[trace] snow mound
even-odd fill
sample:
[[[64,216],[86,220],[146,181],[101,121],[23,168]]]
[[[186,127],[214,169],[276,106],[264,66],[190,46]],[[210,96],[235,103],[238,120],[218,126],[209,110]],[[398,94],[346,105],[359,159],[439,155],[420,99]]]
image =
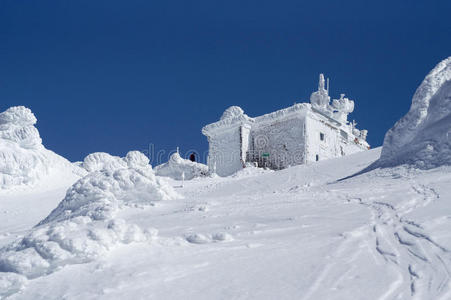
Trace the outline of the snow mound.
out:
[[[86,156],[81,166],[86,169],[88,172],[92,172],[106,170],[114,170],[120,168],[124,168],[128,165],[123,159],[117,156],[113,156],[107,153],[101,152],[95,152],[97,153],[92,153]]]
[[[38,131],[34,126],[37,120],[31,110],[22,106],[17,106],[8,109],[0,114],[0,189],[7,189],[23,185],[33,185],[46,178],[53,176],[59,179],[62,177],[69,177],[75,179],[83,174],[82,170],[65,159],[44,147]]]
[[[219,232],[209,235],[205,235],[200,233],[196,233],[188,234],[186,237],[186,241],[193,244],[204,244],[216,242],[226,242],[233,241],[233,237],[229,233],[223,232]]]
[[[274,170],[269,169],[265,168],[261,168],[256,166],[251,163],[246,163],[245,168],[242,169],[233,174],[232,177],[237,178],[242,178],[254,176],[262,174],[274,172]]]
[[[64,220],[79,216],[87,216],[95,220],[99,220],[112,218],[117,211],[120,205],[127,204],[149,204],[155,201],[168,200],[178,198],[178,194],[173,189],[164,179],[157,177],[149,164],[142,164],[148,160],[145,155],[134,150],[132,153],[128,153],[125,160],[132,161],[131,166],[128,166],[123,159],[124,165],[118,164],[116,169],[111,169],[111,165],[106,169],[92,172],[74,184],[67,192],[66,196],[60,203],[56,209],[44,220],[40,224]]]
[[[169,177],[178,180],[182,180],[182,175],[184,172],[185,179],[188,180],[192,179],[196,177],[205,176],[208,174],[208,166],[203,164],[190,161],[191,160],[184,159],[177,153],[172,154],[168,162],[164,164],[160,165],[155,168],[156,175],[161,176]]]
[[[110,163],[106,169],[91,172],[73,185],[59,205],[26,236],[0,250],[0,284],[5,285],[10,281],[11,273],[19,274],[29,279],[48,274],[61,267],[68,264],[85,263],[106,254],[109,249],[120,243],[142,242],[148,240],[156,235],[156,229],[141,228],[134,224],[128,224],[124,220],[115,218],[121,207],[129,206],[151,204],[156,201],[176,199],[180,197],[164,179],[157,177],[148,162],[147,157],[136,151],[132,151],[122,160],[124,164],[116,164],[115,170]],[[18,285],[11,282],[10,287],[16,289]],[[0,296],[4,293],[11,293],[0,291]],[[104,158],[108,156],[101,154]]]
[[[416,91],[413,97],[411,107],[408,113],[395,124],[387,133],[384,140],[381,157],[377,165],[384,166],[393,166],[403,164],[410,164],[423,169],[428,169],[444,165],[450,165],[451,163],[451,130],[451,56],[438,64],[426,77]]]

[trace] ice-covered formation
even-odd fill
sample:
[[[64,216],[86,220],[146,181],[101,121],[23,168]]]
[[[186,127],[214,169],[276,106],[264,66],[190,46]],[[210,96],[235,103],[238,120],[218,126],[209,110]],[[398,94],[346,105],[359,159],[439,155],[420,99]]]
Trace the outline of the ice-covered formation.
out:
[[[34,126],[36,124],[37,120],[31,110],[22,106],[18,106],[16,107],[12,107],[1,113],[0,114],[0,138],[17,143],[20,147],[33,149],[42,148],[42,141],[37,130]]]
[[[0,250],[0,286],[4,285],[16,288],[10,281],[18,279],[9,273],[15,273],[30,278],[41,276],[47,274],[64,265],[69,264],[88,262],[102,255],[116,244],[144,241],[155,235],[155,230],[138,227],[115,217],[121,207],[129,205],[140,205],[151,204],[157,201],[174,199],[180,197],[164,179],[156,177],[146,157],[137,151],[132,151],[124,159],[125,165],[116,164],[116,169],[109,165],[107,169],[93,171],[77,182],[68,190],[66,196],[55,209],[26,236]],[[0,297],[4,293],[9,291],[0,291]]]
[[[426,77],[416,91],[413,97],[411,107],[408,113],[395,124],[386,134],[384,141],[380,160],[377,164],[380,166],[392,166],[402,164],[411,164],[423,169],[433,168],[442,165],[451,165],[451,56],[438,64]]]
[[[318,86],[318,90],[311,94],[310,103],[299,103],[287,108],[254,118],[247,116],[240,107],[232,106],[226,110],[219,121],[205,126],[202,130],[203,134],[207,136],[209,144],[208,166],[211,171],[215,170],[219,176],[228,176],[245,167],[248,162],[256,163],[261,167],[268,167],[272,169],[282,169],[289,166],[307,163],[350,154],[368,149],[370,145],[366,142],[367,130],[357,130],[355,122],[348,122],[347,117],[354,109],[354,101],[344,97],[343,93],[339,99],[334,99],[331,105],[328,88],[325,87],[324,75],[320,74]]]
[[[114,170],[120,168],[124,168],[128,165],[123,159],[117,156],[113,156],[107,153],[103,152],[96,152],[90,154],[86,156],[81,166],[86,169],[88,172],[92,172],[104,170]]]
[[[117,156],[113,156],[107,153],[103,152],[98,152],[92,153],[86,156],[84,160],[80,165],[84,169],[89,172],[114,170],[127,167],[134,168],[144,167],[152,169],[152,167],[149,163],[149,159],[139,151],[129,151],[126,156],[127,157],[122,158]]]
[[[139,151],[129,151],[124,159],[124,160],[127,164],[129,168],[140,168],[144,167],[147,168],[151,168],[151,165],[148,163],[150,162],[149,158]]]
[[[310,99],[311,102],[313,107],[319,109],[325,110],[328,106],[330,101],[330,96],[328,95],[328,91],[325,87],[325,82],[324,75],[320,73],[318,88],[318,90],[312,93]]]
[[[341,94],[339,99],[333,99],[332,105],[336,119],[340,121],[341,122],[346,122],[347,120],[347,115],[353,112],[354,108],[354,101],[351,100],[345,97],[344,98],[345,94]]]
[[[232,106],[228,108],[224,111],[224,112],[220,119],[220,120],[229,119],[237,117],[240,117],[244,115],[244,113],[243,109],[238,106]]]
[[[182,174],[184,175],[184,179],[188,180],[192,179],[196,177],[206,176],[208,173],[208,167],[203,164],[190,161],[181,157],[177,151],[176,153],[172,154],[168,162],[163,164],[156,167],[155,168],[156,175],[161,176],[169,177],[178,180],[182,180]]]
[[[83,174],[82,170],[65,159],[44,147],[38,131],[34,126],[37,120],[31,110],[22,106],[17,106],[8,109],[0,114],[0,190],[22,185],[27,185],[34,184],[41,180],[51,176],[64,177],[76,177]]]
[[[88,216],[95,220],[112,218],[120,205],[133,203],[138,204],[147,204],[157,201],[175,199],[177,195],[170,185],[168,185],[164,179],[156,177],[147,157],[143,154],[137,151],[133,151],[128,153],[124,159],[119,158],[124,164],[116,164],[115,169],[109,164],[107,168],[92,172],[74,184],[67,192],[65,198],[51,214],[44,220],[40,224],[71,218],[78,216]],[[106,160],[111,161],[112,156],[106,153],[102,153],[103,158],[111,157]]]

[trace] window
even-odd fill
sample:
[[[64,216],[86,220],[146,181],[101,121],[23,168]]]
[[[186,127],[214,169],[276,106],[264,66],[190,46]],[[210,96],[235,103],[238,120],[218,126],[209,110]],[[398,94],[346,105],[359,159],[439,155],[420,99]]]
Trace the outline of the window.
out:
[[[323,141],[325,140],[325,136],[324,133],[320,133],[320,140]]]
[[[316,157],[316,161],[319,161],[319,155],[317,153]]]
[[[348,135],[345,131],[341,130],[340,131],[341,137],[345,140],[349,139],[348,138]]]

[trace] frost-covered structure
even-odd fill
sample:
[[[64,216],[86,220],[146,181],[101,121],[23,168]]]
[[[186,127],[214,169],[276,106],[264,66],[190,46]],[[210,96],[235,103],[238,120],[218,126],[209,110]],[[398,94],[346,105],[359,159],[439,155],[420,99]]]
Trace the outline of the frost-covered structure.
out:
[[[208,165],[210,172],[214,172],[221,176],[226,176],[232,174],[241,169],[249,162],[275,169],[282,169],[292,165],[302,164],[346,155],[368,149],[370,145],[366,142],[367,130],[357,130],[355,122],[348,122],[347,117],[354,109],[354,101],[347,98],[342,93],[339,99],[334,99],[331,104],[328,88],[326,88],[324,76],[320,73],[318,88],[310,97],[310,103],[300,103],[278,111],[254,118],[247,116],[240,107],[232,106],[225,111],[219,121],[205,126],[202,130],[203,134],[207,136],[209,143]]]
[[[71,177],[67,180],[74,180],[79,176],[83,175],[83,170],[72,164],[64,158],[47,149],[43,146],[39,133],[35,126],[37,120],[31,110],[23,106],[16,106],[8,109],[0,114],[0,189],[7,189],[23,185],[31,185],[36,183],[51,176],[61,179],[63,177]]]
[[[384,140],[381,157],[377,164],[380,166],[393,166],[406,163],[414,165],[420,168],[427,169],[443,165],[451,165],[451,57],[449,57],[437,65],[426,77],[416,91],[413,97],[411,107],[408,113],[395,124],[387,133]]]
[[[155,167],[156,175],[161,176],[169,177],[177,180],[181,180],[183,176],[187,181],[196,177],[206,176],[208,173],[208,167],[204,164],[193,162],[189,160],[182,158],[178,152],[173,153],[168,162]]]

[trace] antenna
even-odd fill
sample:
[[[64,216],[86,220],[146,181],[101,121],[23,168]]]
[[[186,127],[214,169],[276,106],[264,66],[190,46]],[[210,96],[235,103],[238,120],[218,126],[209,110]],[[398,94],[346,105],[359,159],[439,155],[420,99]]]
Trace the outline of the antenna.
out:
[[[327,91],[329,95],[329,78],[327,78]]]

